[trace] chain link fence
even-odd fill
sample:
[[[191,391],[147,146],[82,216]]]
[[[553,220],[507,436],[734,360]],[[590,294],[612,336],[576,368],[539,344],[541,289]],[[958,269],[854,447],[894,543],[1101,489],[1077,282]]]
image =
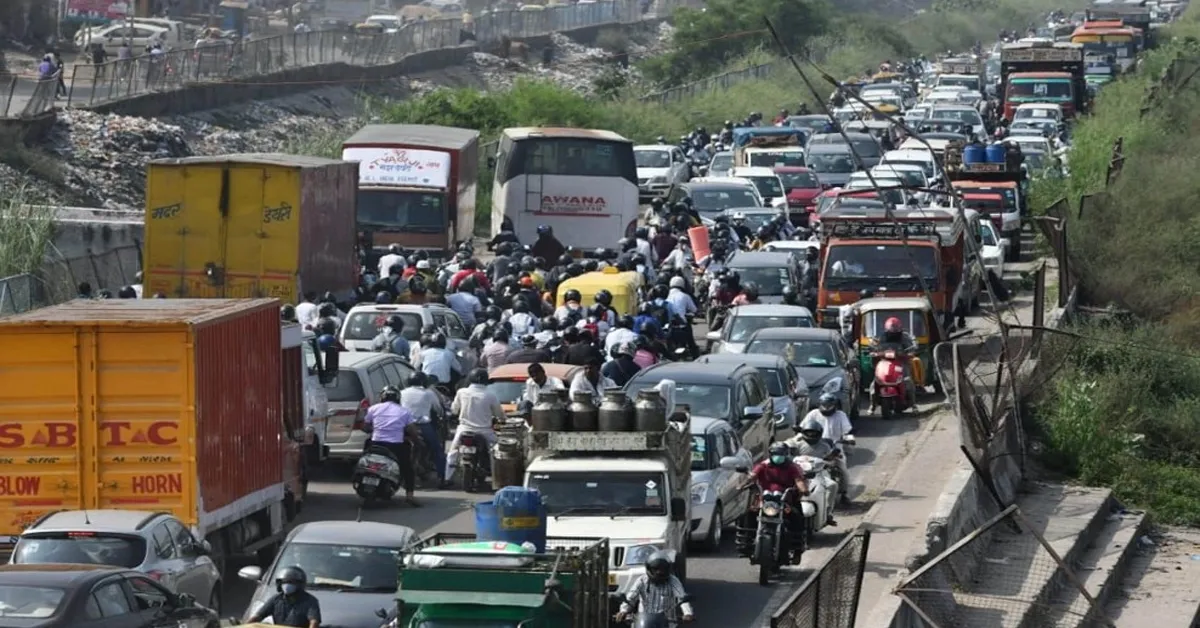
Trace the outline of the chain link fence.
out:
[[[0,279],[0,317],[28,311],[46,305],[43,293],[43,285],[40,279],[30,274],[21,274]]]
[[[465,24],[461,18],[419,21],[406,24],[396,33],[360,33],[344,29],[285,34],[247,41],[201,40],[190,46],[153,55],[147,54],[94,65],[75,65],[70,78],[68,104],[96,105],[148,93],[181,88],[189,83],[246,81],[285,70],[337,63],[361,66],[375,66],[396,63],[408,55],[474,43],[484,50],[495,48],[508,38],[516,40],[584,27],[635,22],[653,17],[643,13],[639,0],[619,0],[553,6],[537,11],[499,11],[482,14]],[[658,10],[671,11],[678,0],[671,0]]]
[[[861,527],[847,534],[831,555],[772,615],[770,621],[770,628],[854,628],[860,592],[870,541],[871,531]]]
[[[6,74],[0,74],[0,118],[32,118],[54,109],[58,79],[41,80]]]
[[[782,61],[774,61],[724,73],[693,82],[646,95],[639,98],[640,102],[654,102],[665,104],[693,98],[697,96],[728,89],[736,85],[747,81],[763,79],[772,76]]]
[[[115,296],[123,286],[134,284],[141,267],[141,248],[140,243],[113,248],[101,253],[68,259],[49,260],[37,274],[21,274],[0,279],[0,317],[23,312],[72,299],[78,294],[80,285],[86,282],[95,295],[104,290],[110,291]]]

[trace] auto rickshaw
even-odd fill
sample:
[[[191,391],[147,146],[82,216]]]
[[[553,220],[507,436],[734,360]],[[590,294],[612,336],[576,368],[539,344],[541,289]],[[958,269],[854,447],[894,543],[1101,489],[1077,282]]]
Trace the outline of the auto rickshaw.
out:
[[[639,301],[638,293],[642,283],[642,275],[635,271],[620,272],[615,267],[608,267],[600,271],[590,272],[564,281],[559,284],[555,298],[555,308],[564,305],[563,295],[570,289],[578,290],[582,298],[581,305],[586,308],[594,304],[594,297],[600,290],[608,290],[612,295],[612,308],[620,315],[636,316]]]
[[[873,340],[883,336],[885,321],[892,317],[899,318],[906,333],[913,337],[918,350],[910,361],[912,378],[918,392],[932,388],[935,394],[942,394],[943,388],[933,361],[933,347],[941,341],[934,310],[926,299],[919,297],[876,297],[855,302],[856,314],[854,328],[858,343],[860,365],[864,387],[868,387],[874,378]]]

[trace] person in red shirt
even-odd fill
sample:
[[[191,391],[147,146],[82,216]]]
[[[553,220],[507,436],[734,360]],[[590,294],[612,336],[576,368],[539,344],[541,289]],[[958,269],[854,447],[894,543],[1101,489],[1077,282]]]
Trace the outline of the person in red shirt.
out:
[[[460,269],[451,278],[448,283],[447,289],[450,291],[456,291],[459,283],[468,277],[475,277],[476,285],[485,290],[490,290],[491,286],[486,274],[479,270],[478,263],[473,257],[462,262]]]
[[[802,469],[792,461],[788,444],[777,441],[770,446],[768,458],[755,466],[750,473],[746,483],[756,483],[762,491],[784,491],[793,487],[796,491],[789,497],[792,506],[789,528],[798,531],[801,515],[797,496],[808,494],[808,486]],[[757,527],[757,509],[745,513],[741,528],[753,529]],[[747,556],[753,549],[753,542],[748,545],[738,547],[739,552]]]

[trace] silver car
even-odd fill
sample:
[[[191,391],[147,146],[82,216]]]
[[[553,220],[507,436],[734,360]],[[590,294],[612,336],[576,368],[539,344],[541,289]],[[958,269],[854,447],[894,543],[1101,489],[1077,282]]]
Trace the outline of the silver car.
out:
[[[464,374],[470,372],[477,365],[477,354],[469,348],[470,331],[456,313],[444,304],[362,304],[354,306],[346,316],[345,321],[339,330],[338,338],[349,351],[360,352],[372,352],[374,339],[383,328],[388,317],[394,314],[401,316],[405,324],[403,336],[415,346],[419,338],[421,327],[432,325],[444,333],[447,339],[447,348],[455,353],[462,365]],[[409,356],[400,356],[407,361]]]
[[[244,566],[238,573],[238,577],[258,583],[242,620],[247,623],[250,617],[276,594],[275,572],[286,567],[297,566],[304,570],[307,576],[306,590],[319,600],[323,625],[345,628],[378,628],[381,622],[377,611],[389,612],[395,605],[395,598],[398,587],[398,562],[400,554],[417,540],[414,530],[405,526],[376,522],[350,521],[318,521],[298,525],[288,536],[272,564],[265,571],[259,566]]]
[[[731,308],[720,328],[707,333],[706,340],[711,344],[713,353],[741,353],[746,343],[754,332],[767,327],[815,327],[815,321],[811,311],[802,306],[754,304]]]
[[[390,385],[401,390],[409,377],[415,373],[414,369],[394,354],[361,352],[341,352],[339,356],[339,376],[336,387],[325,389],[329,399],[330,416],[326,431],[326,443],[329,449],[329,460],[355,461],[361,456],[368,434],[361,429],[361,423],[369,406],[379,402],[379,396],[383,388]]]
[[[36,564],[61,563],[110,565],[139,571],[152,577],[159,583],[176,593],[189,593],[202,605],[219,612],[221,605],[221,573],[210,556],[212,548],[207,541],[197,540],[181,521],[170,514],[141,511],[100,509],[60,511],[44,516],[22,532],[10,558],[10,564]]]
[[[745,513],[749,504],[749,497],[743,486],[745,475],[720,467],[721,458],[732,456],[740,458],[739,466],[751,467],[755,461],[740,440],[734,428],[725,420],[701,417],[693,417],[690,423],[693,442],[692,450],[691,499],[691,541],[702,545],[706,550],[714,552],[719,549],[724,529],[733,524]],[[769,443],[757,443],[765,452]]]

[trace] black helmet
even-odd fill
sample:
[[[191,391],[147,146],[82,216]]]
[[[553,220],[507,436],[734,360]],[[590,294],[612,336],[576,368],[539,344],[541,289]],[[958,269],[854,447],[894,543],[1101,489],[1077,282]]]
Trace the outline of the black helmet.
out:
[[[594,296],[594,301],[605,306],[611,306],[613,298],[612,293],[606,289],[600,289]]]
[[[290,304],[286,304],[281,307],[280,312],[281,320],[285,322],[297,322],[296,310],[294,306]]]
[[[557,318],[551,315],[541,318],[541,327],[544,331],[548,331],[552,332],[557,330],[559,326]]]
[[[646,571],[651,581],[658,583],[664,583],[670,578],[672,566],[672,562],[668,554],[665,551],[659,550],[652,553],[646,561],[645,566]]]
[[[564,292],[563,299],[566,302],[581,302],[582,298],[581,292],[575,289],[570,289]]]
[[[632,330],[634,326],[634,320],[632,316],[626,314],[618,317],[617,322],[617,327],[625,329]]]
[[[661,211],[665,204],[664,199],[660,197],[656,197],[651,200],[650,204],[653,209],[657,211]]]
[[[325,317],[318,320],[316,327],[317,335],[325,335],[336,336],[338,329],[338,324],[335,318]]]
[[[746,283],[743,287],[743,292],[747,298],[752,301],[758,299],[758,290],[757,286],[753,283]]]
[[[121,288],[118,292],[118,298],[125,299],[137,298],[137,293],[135,289],[130,285],[126,285]]]
[[[491,321],[500,321],[503,317],[503,311],[497,305],[489,305],[485,310],[485,319]]]
[[[393,297],[390,292],[385,291],[381,291],[376,294],[375,302],[378,304],[389,304],[393,303]]]
[[[380,396],[381,402],[390,402],[399,403],[400,395],[400,391],[393,386],[387,384],[381,391]]]
[[[832,415],[837,410],[838,399],[832,393],[822,393],[819,398],[819,409],[821,413],[826,416]]]
[[[771,464],[778,465],[786,464],[790,455],[790,450],[787,444],[781,441],[777,441],[772,443],[769,449],[769,460]]]
[[[322,302],[318,309],[318,315],[321,317],[334,317],[337,313],[337,306],[331,302]]]
[[[566,254],[562,254],[558,259],[558,265],[564,267],[568,266],[574,262],[574,258],[571,256]]]
[[[488,371],[483,368],[476,368],[471,371],[469,375],[469,381],[471,384],[486,385],[489,383],[489,378]]]
[[[873,298],[874,294],[872,290],[868,289],[864,289],[860,291],[859,296],[860,300],[864,300],[868,299]]]
[[[284,584],[294,584],[298,586],[300,590],[303,590],[307,580],[307,576],[304,570],[298,566],[289,566],[280,570],[276,573],[275,580],[277,591],[282,592]]]
[[[403,318],[397,314],[391,314],[386,320],[386,326],[398,333],[402,332],[405,325]]]
[[[325,291],[321,297],[320,302],[323,303],[334,304],[338,301],[331,291]]]
[[[796,289],[790,285],[786,285],[783,290],[783,303],[791,305],[796,304],[798,295]]]

